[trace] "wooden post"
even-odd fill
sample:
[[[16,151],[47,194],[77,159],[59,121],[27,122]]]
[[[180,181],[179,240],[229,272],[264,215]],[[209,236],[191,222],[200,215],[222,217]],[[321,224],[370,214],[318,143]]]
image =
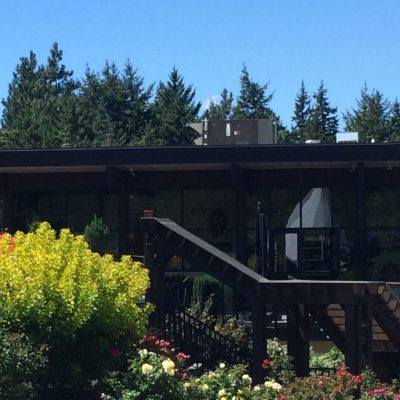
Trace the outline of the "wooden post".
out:
[[[231,166],[231,182],[235,189],[235,205],[236,227],[235,231],[236,251],[236,259],[243,264],[247,265],[247,245],[246,224],[246,199],[244,182],[243,171],[238,165],[235,164]]]
[[[362,367],[362,340],[361,317],[362,312],[361,305],[362,304],[356,303],[345,305],[345,363],[349,370],[353,374],[360,374]]]
[[[264,301],[257,296],[252,300],[252,326],[253,356],[251,371],[254,384],[262,383],[265,376],[265,371],[262,367],[262,362],[267,356],[267,350],[266,352],[267,345],[266,322],[266,310]]]
[[[288,306],[287,317],[287,328],[288,350],[288,355],[293,356],[296,376],[301,377],[309,375],[309,330],[310,322],[308,313],[306,307],[302,304],[293,304]]]
[[[371,304],[367,303],[362,305],[362,319],[363,337],[362,348],[364,357],[363,361],[362,368],[368,367],[372,369],[373,367],[373,349],[372,326],[372,313]]]
[[[119,191],[118,196],[118,217],[119,239],[119,256],[129,254],[130,251],[129,246],[129,194],[127,188],[124,188]]]
[[[359,162],[357,166],[357,179],[356,208],[356,236],[355,249],[357,268],[366,268],[367,264],[366,237],[366,198],[365,175],[365,167],[364,163]]]
[[[147,300],[155,305],[155,309],[153,313],[150,317],[149,323],[151,328],[159,332],[164,333],[165,325],[165,273],[164,266],[159,263],[157,250],[158,246],[156,228],[156,222],[150,218],[142,218],[144,241],[144,266],[149,269],[150,281],[150,287],[147,296]]]

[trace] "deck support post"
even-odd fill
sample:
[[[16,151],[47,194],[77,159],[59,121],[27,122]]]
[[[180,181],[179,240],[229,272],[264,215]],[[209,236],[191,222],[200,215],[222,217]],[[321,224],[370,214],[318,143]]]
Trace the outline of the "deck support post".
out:
[[[265,371],[262,367],[263,360],[267,357],[267,343],[266,320],[266,309],[264,301],[257,296],[252,300],[252,326],[253,354],[251,374],[253,379],[253,383],[256,384],[262,383],[265,376]]]
[[[370,305],[357,302],[357,303],[345,305],[345,363],[349,370],[353,374],[357,374],[361,373],[361,370],[367,366],[372,366],[372,315]]]
[[[347,367],[352,374],[359,374],[361,371],[361,324],[361,305],[357,303],[353,304],[346,304],[345,307],[345,363]]]
[[[309,335],[310,319],[305,305],[301,304],[292,304],[288,306],[287,317],[287,328],[288,350],[288,355],[293,356],[296,376],[301,377],[309,375],[309,344],[310,340]]]
[[[155,308],[154,312],[150,315],[149,322],[150,328],[160,333],[164,333],[165,327],[165,272],[164,265],[159,260],[157,249],[157,234],[155,230],[156,223],[153,219],[142,218],[144,241],[144,266],[149,269],[150,281],[150,286],[146,300],[154,304]]]

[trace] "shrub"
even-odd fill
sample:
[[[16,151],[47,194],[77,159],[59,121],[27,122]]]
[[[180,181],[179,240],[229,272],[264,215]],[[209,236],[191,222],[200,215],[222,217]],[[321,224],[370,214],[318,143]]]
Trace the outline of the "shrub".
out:
[[[50,365],[49,376],[54,375],[57,384],[65,385],[65,379],[78,384],[83,379],[94,377],[110,363],[110,351],[118,351],[117,346],[121,346],[128,331],[132,337],[140,337],[145,330],[151,306],[138,304],[149,285],[148,271],[125,255],[120,262],[114,261],[111,255],[101,256],[91,251],[83,236],[75,236],[67,229],[60,230],[59,239],[48,223],[41,223],[35,233],[27,233],[17,232],[13,238],[7,234],[0,243],[0,305],[3,318],[12,328],[21,327],[38,343],[48,343],[50,347],[49,356]],[[15,248],[9,244],[15,243]]]
[[[141,342],[134,353],[132,359],[126,372],[116,372],[109,374],[106,380],[106,386],[102,395],[102,399],[109,400],[120,400],[124,399],[135,400],[188,400],[186,387],[183,383],[187,380],[186,373],[182,371],[183,365],[187,359],[189,357],[183,353],[175,353],[171,348],[171,344],[163,340],[158,340],[156,336],[148,335]]]
[[[47,347],[42,344],[37,350],[33,344],[25,334],[21,333],[12,333],[3,327],[0,327],[0,398],[9,400],[32,399],[36,397],[37,391],[37,383],[43,372],[46,364],[46,355]]]
[[[99,218],[95,215],[91,222],[85,227],[84,234],[85,239],[89,245],[92,250],[96,252],[103,252],[107,241],[110,235],[109,227],[106,225],[101,217]]]
[[[192,300],[194,304],[198,304],[202,307],[210,297],[213,297],[212,307],[209,311],[214,315],[219,315],[223,314],[224,294],[223,289],[223,285],[219,282],[211,277],[207,275],[199,275],[194,278],[193,283],[193,298]]]

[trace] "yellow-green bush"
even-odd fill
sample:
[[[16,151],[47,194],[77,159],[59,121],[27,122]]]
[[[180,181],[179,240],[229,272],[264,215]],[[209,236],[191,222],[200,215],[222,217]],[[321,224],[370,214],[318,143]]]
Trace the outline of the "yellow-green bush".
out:
[[[82,364],[93,370],[100,365],[94,365],[94,359],[98,363],[101,356],[108,357],[107,349],[118,347],[119,340],[128,332],[137,337],[142,335],[146,329],[148,315],[152,308],[149,304],[138,304],[149,286],[148,272],[140,263],[134,262],[127,256],[117,263],[111,255],[102,256],[91,251],[82,236],[75,236],[67,229],[61,230],[58,236],[48,223],[42,223],[35,232],[26,234],[18,231],[13,237],[5,235],[0,243],[0,311],[1,319],[14,330],[22,328],[36,340],[48,343],[50,347],[50,362],[69,363],[69,367],[77,374],[82,374]]]

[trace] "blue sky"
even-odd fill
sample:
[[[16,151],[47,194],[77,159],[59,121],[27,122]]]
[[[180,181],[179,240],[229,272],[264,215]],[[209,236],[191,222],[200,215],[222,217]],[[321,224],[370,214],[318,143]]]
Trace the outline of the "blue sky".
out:
[[[33,49],[41,63],[45,62],[51,46],[56,41],[64,52],[64,63],[78,78],[82,76],[87,65],[95,71],[100,71],[106,60],[113,61],[121,68],[128,57],[148,84],[167,80],[172,67],[176,66],[188,84],[193,84],[199,101],[218,95],[224,86],[237,95],[239,90],[239,76],[243,62],[247,65],[250,75],[261,83],[270,82],[270,88],[275,92],[271,107],[290,126],[295,96],[303,78],[309,93],[316,89],[321,79],[325,81],[332,106],[338,106],[340,113],[354,106],[364,81],[371,87],[379,89],[391,100],[400,96],[400,0],[274,0],[201,0],[80,0],[61,1],[47,0],[2,0],[1,4],[0,23],[0,98],[6,97],[8,85],[20,57],[28,55]]]

